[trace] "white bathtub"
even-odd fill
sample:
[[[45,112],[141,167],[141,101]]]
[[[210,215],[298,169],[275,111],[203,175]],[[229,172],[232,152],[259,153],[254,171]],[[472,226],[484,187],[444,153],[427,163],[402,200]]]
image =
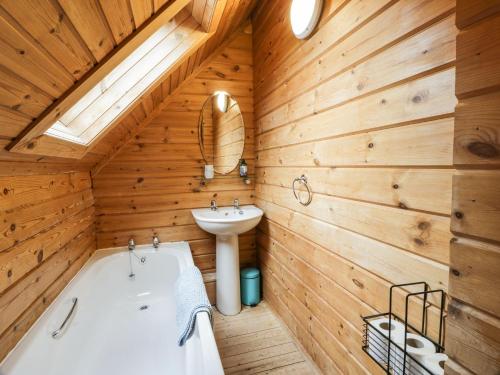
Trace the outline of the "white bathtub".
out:
[[[150,246],[137,246],[136,251],[139,257],[147,257],[144,264],[134,257],[131,262],[136,277],[130,278],[129,254],[126,248],[101,250],[97,251],[0,365],[0,375],[101,375],[119,374],[124,375],[192,375],[218,375],[224,373],[207,313],[199,314],[194,334],[184,347],[178,347],[175,318],[174,283],[182,268],[194,263],[187,242],[162,244],[157,251]],[[60,336],[54,339],[52,334],[62,323],[70,310],[75,296],[78,300],[75,310]]]

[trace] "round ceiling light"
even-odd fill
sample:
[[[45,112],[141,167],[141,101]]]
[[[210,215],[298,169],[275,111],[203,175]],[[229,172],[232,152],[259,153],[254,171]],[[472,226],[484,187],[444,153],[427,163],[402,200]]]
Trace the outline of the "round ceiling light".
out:
[[[290,13],[291,26],[293,32],[298,39],[305,39],[312,33],[319,20],[323,4],[323,0],[292,0],[292,3]]]

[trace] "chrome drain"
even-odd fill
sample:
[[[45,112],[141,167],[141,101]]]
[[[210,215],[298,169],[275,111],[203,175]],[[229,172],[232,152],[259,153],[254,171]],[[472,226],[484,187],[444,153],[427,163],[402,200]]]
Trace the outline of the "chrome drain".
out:
[[[143,305],[139,307],[139,310],[144,311],[142,310],[147,310],[149,307],[149,305]]]

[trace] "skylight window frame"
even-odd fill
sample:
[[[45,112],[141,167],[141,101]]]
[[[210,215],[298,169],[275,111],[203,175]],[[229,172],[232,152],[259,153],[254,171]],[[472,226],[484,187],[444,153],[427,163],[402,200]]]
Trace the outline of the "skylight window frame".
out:
[[[145,22],[127,37],[102,60],[88,72],[74,85],[61,96],[15,138],[6,148],[9,152],[37,155],[66,157],[79,159],[84,156],[76,157],[76,153],[65,151],[76,148],[85,149],[87,153],[91,150],[96,140],[87,146],[83,146],[76,143],[72,143],[44,134],[46,130],[60,118],[61,114],[67,111],[84,95],[89,91],[117,65],[160,27],[172,19],[180,12],[184,10],[191,14],[191,8],[185,8],[193,0],[170,0],[164,4]],[[222,9],[223,2],[217,1],[216,7]],[[208,36],[208,28],[201,26]],[[54,150],[53,145],[61,145]],[[201,21],[195,18],[200,25]],[[217,22],[211,22],[212,26]],[[222,13],[218,11],[213,14]]]
[[[89,146],[130,108],[170,69],[189,47],[185,44],[193,41],[189,38],[199,30],[200,26],[188,13],[182,13],[169,23],[161,27],[128,56],[65,113],[44,134],[66,141]],[[99,101],[110,99],[108,104],[100,107],[97,115],[91,111],[99,107]],[[71,123],[63,123],[67,113],[71,113]],[[85,106],[78,111],[74,111],[75,107],[82,106],[82,100]],[[125,91],[117,90],[120,84],[125,86]],[[104,91],[99,88],[104,82],[107,86]],[[153,59],[154,65],[148,66],[149,59]],[[129,76],[132,76],[132,83],[128,84]],[[164,48],[163,51],[154,50],[158,48]],[[141,51],[138,55],[134,55],[137,51]],[[84,122],[90,123],[85,127]]]

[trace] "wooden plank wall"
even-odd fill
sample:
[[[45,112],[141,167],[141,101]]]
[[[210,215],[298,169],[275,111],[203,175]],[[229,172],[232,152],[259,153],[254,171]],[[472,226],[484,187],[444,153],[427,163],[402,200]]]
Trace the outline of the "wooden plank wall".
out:
[[[458,0],[456,24],[460,31],[457,37],[456,95],[458,99],[454,140],[454,161],[457,171],[453,176],[452,230],[459,238],[450,245],[451,268],[449,286],[452,299],[447,324],[447,352],[454,361],[448,363],[448,374],[471,373],[486,375],[499,375],[500,367],[500,171],[500,40],[500,1],[468,0]]]
[[[227,176],[217,176],[213,181],[205,181],[201,178],[204,164],[198,142],[198,119],[204,101],[214,92],[220,90],[226,91],[236,98],[242,111],[246,128],[246,142],[243,157],[248,160],[252,172],[254,163],[252,45],[251,27],[232,36],[232,41],[186,87],[169,99],[169,105],[127,145],[118,154],[93,180],[97,215],[97,236],[98,248],[124,246],[132,235],[138,243],[150,243],[153,235],[157,233],[162,241],[189,241],[196,264],[206,275],[210,292],[214,291],[215,251],[215,238],[198,228],[189,210],[199,207],[208,207],[211,199],[216,199],[219,206],[232,204],[234,198],[239,198],[242,205],[254,202],[254,184],[245,185],[236,170]],[[255,264],[255,231],[240,236],[240,253],[242,265]]]
[[[326,0],[318,31],[306,41],[295,40],[290,29],[288,16],[290,0],[259,2],[253,18],[254,35],[255,117],[257,163],[256,204],[266,211],[257,233],[258,258],[263,271],[264,297],[280,315],[325,374],[380,374],[381,370],[362,351],[362,316],[388,310],[388,291],[391,284],[425,280],[433,287],[448,289],[450,224],[453,166],[453,141],[455,106],[455,0],[348,1]],[[302,174],[308,176],[314,195],[311,205],[304,208],[294,199],[291,188],[292,179]],[[436,328],[437,314],[433,306],[430,325]],[[402,311],[402,294],[396,296],[397,312]]]
[[[39,165],[35,164],[22,170],[20,164],[11,160],[12,167],[16,172],[15,176],[7,173],[13,169],[2,169],[0,176],[0,323],[0,361],[8,353],[82,266],[96,248],[95,231],[94,202],[89,171],[83,172],[44,174],[32,174]]]

